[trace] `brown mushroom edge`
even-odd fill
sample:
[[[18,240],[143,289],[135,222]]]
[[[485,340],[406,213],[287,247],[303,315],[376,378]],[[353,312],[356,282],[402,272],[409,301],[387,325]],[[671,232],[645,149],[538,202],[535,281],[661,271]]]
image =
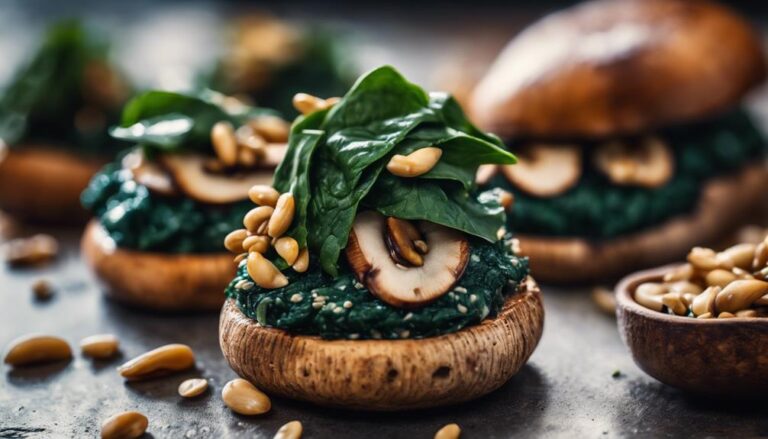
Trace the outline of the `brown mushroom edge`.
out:
[[[89,216],[80,204],[80,194],[87,186],[91,178],[106,162],[101,160],[85,158],[56,147],[40,145],[8,150],[0,160],[0,208],[21,219],[50,223],[67,224],[84,224]]]
[[[749,216],[749,212],[763,203],[766,197],[765,188],[768,183],[768,174],[764,163],[759,163],[745,168],[741,173],[715,179],[704,185],[697,208],[691,215],[677,217],[649,230],[605,241],[596,242],[580,238],[543,237],[520,234],[515,236],[520,240],[521,255],[530,256],[531,272],[540,281],[557,283],[586,282],[616,278],[632,270],[660,265],[682,259],[692,247],[715,241]]]
[[[393,411],[449,405],[477,398],[498,388],[510,379],[525,364],[537,345],[543,330],[544,312],[540,290],[533,278],[528,277],[516,294],[509,295],[499,315],[457,332],[432,338],[399,340],[326,340],[313,336],[292,335],[282,330],[264,327],[243,315],[232,299],[227,300],[221,312],[219,333],[222,352],[235,372],[269,394],[311,402],[319,405],[371,411]]]
[[[169,254],[135,251],[115,248],[114,243],[97,220],[91,220],[85,230],[81,243],[81,251],[86,262],[91,268],[107,296],[117,301],[139,308],[151,310],[171,312],[176,311],[214,311],[220,308],[225,298],[224,290],[236,273],[236,266],[231,255],[226,253],[208,254]]]
[[[666,314],[645,308],[634,300],[633,294],[637,286],[643,283],[661,281],[663,274],[673,269],[675,264],[631,274],[620,282],[616,290],[618,326],[623,340],[630,350],[636,364],[646,373],[664,383],[692,393],[726,397],[764,397],[768,388],[768,319],[748,318],[714,319],[700,319]]]

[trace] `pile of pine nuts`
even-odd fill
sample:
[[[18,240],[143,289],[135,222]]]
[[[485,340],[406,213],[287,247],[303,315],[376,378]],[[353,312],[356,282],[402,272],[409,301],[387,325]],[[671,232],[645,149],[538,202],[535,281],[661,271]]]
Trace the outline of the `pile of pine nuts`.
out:
[[[270,289],[283,287],[288,284],[288,279],[265,255],[272,246],[281,258],[297,272],[305,272],[309,265],[309,254],[307,248],[299,249],[299,244],[295,239],[284,235],[293,221],[295,210],[295,202],[292,193],[281,194],[272,187],[264,185],[255,185],[249,191],[249,199],[259,207],[251,209],[245,216],[243,222],[245,228],[236,230],[227,235],[224,242],[225,248],[231,252],[238,254],[234,261],[247,260],[246,265],[249,275],[258,286]]]
[[[206,169],[211,172],[220,172],[237,168],[242,169],[252,169],[258,166],[265,156],[270,143],[283,143],[287,142],[290,129],[288,122],[276,116],[263,116],[254,119],[236,129],[230,122],[220,121],[213,125],[210,135],[212,145],[217,158],[206,163]]]
[[[768,235],[760,244],[745,243],[736,245],[718,253],[711,249],[699,247],[693,248],[688,255],[686,263],[665,274],[662,282],[649,282],[638,285],[633,296],[637,302],[647,308],[676,315],[694,317],[700,319],[746,317],[744,318],[768,317]]]

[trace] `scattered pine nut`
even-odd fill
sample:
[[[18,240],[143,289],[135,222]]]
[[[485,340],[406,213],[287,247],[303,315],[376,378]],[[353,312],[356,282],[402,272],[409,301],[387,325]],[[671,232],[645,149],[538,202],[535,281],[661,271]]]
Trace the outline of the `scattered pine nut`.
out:
[[[239,378],[227,382],[222,391],[222,399],[227,406],[233,411],[242,415],[257,415],[267,413],[271,408],[271,402],[268,396],[262,392],[246,380]]]
[[[123,377],[129,380],[137,380],[144,379],[190,369],[194,367],[195,361],[194,353],[189,346],[182,344],[169,344],[147,352],[121,365],[117,370]]]
[[[61,338],[53,336],[41,335],[26,335],[18,338],[11,342],[4,359],[5,363],[15,367],[52,362],[71,359],[72,355],[72,351],[68,343]]]
[[[80,341],[80,346],[82,354],[89,357],[97,359],[107,359],[113,357],[118,352],[119,346],[119,341],[115,335],[111,334],[101,334],[87,337]]]
[[[215,123],[211,131],[211,142],[217,157],[222,164],[226,167],[230,167],[237,164],[237,142],[233,125],[225,120]]]
[[[596,287],[592,289],[591,297],[600,311],[607,315],[614,316],[615,318],[616,308],[616,302],[615,297],[612,291],[604,287]]]
[[[434,439],[458,439],[461,434],[461,429],[457,424],[453,423],[454,424],[449,424],[443,427],[435,434]]]
[[[302,435],[303,431],[303,427],[300,421],[295,420],[285,424],[278,430],[273,439],[300,439]]]
[[[184,381],[179,385],[178,390],[179,395],[186,398],[192,398],[200,395],[206,391],[208,387],[208,380],[201,378],[194,378],[192,379],[188,379]]]
[[[19,238],[9,241],[5,246],[5,259],[8,264],[15,267],[24,266],[39,265],[49,262],[56,257],[58,250],[58,241],[52,236],[43,234],[39,234],[28,238]]]
[[[47,280],[43,279],[38,279],[32,286],[32,291],[36,300],[41,301],[45,301],[50,299],[53,297],[55,290],[51,284]]]
[[[146,431],[148,427],[148,421],[147,417],[140,413],[135,411],[128,411],[116,414],[108,418],[102,423],[101,430],[101,439],[133,439],[142,436]]]

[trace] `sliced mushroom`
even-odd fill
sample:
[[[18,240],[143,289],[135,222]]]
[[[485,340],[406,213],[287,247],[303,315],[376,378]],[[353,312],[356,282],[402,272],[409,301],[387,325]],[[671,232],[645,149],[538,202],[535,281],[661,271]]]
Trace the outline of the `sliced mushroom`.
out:
[[[351,231],[346,251],[348,261],[357,277],[373,294],[390,305],[407,308],[419,307],[437,299],[448,292],[462,275],[467,264],[470,252],[468,241],[462,234],[456,231],[433,223],[421,222],[418,225],[419,232],[429,249],[428,253],[420,255],[423,259],[423,265],[408,267],[392,259],[387,243],[387,222],[383,216],[373,211],[366,211],[358,215]]]
[[[151,191],[160,195],[167,196],[177,196],[179,193],[172,178],[165,169],[155,163],[148,161],[145,157],[141,149],[137,148],[124,156],[122,160],[123,168],[131,171],[134,180],[138,183],[146,187]]]
[[[248,199],[248,190],[255,185],[271,184],[272,178],[272,170],[258,169],[247,173],[227,174],[218,174],[207,172],[205,166],[208,157],[200,154],[165,154],[158,157],[159,163],[169,172],[179,190],[188,196],[200,202],[214,204],[226,204],[242,200]]]
[[[646,137],[635,142],[625,142],[613,141],[602,145],[595,149],[593,159],[596,167],[602,172],[614,183],[618,185],[637,186],[649,188],[657,188],[667,183],[673,175],[675,162],[673,153],[666,143],[655,137]]]
[[[581,150],[576,145],[553,145],[537,144],[529,147],[519,153],[519,162],[515,165],[507,165],[501,166],[502,171],[510,183],[529,194],[540,197],[552,197],[562,194],[577,184],[582,172]]]

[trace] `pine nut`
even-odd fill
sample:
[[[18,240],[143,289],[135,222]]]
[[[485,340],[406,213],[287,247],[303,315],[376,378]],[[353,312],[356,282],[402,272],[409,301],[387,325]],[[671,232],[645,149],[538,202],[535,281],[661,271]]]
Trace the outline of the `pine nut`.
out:
[[[692,312],[696,316],[707,314],[715,314],[715,300],[717,296],[721,291],[721,287],[717,286],[711,286],[693,300],[691,307]]]
[[[461,434],[461,429],[457,424],[453,423],[454,424],[449,424],[443,427],[435,434],[434,439],[458,439]]]
[[[119,346],[119,342],[116,336],[112,334],[101,334],[87,337],[81,340],[80,343],[81,352],[85,355],[97,359],[106,359],[112,357],[117,353]]]
[[[295,263],[294,263],[292,267],[295,272],[301,273],[305,272],[308,268],[309,264],[309,255],[308,248],[303,248],[300,252]]]
[[[768,244],[765,240],[756,246],[753,260],[751,270],[755,271],[759,270],[766,266],[768,262]]]
[[[394,155],[387,164],[387,170],[394,175],[402,177],[414,177],[422,175],[430,171],[438,162],[442,154],[442,149],[435,147],[425,147],[412,152],[408,156],[400,155]]]
[[[757,311],[753,309],[744,309],[746,310],[741,310],[735,313],[736,317],[754,318],[758,317]]]
[[[665,274],[663,278],[664,282],[688,281],[694,276],[694,270],[692,264],[687,263]]]
[[[737,279],[747,280],[754,279],[754,276],[749,272],[743,269],[736,267],[735,267],[731,270],[737,277]]]
[[[129,380],[138,380],[157,376],[189,369],[194,367],[195,361],[193,350],[189,346],[182,344],[168,344],[145,353],[123,364],[117,369],[121,376]]]
[[[274,238],[282,236],[289,228],[293,220],[295,212],[295,201],[293,195],[290,193],[283,193],[278,199],[274,209],[274,213],[270,219],[268,225],[268,235]]]
[[[302,435],[303,431],[303,427],[300,421],[291,421],[280,428],[274,437],[274,439],[300,439]]]
[[[615,297],[612,291],[604,287],[594,287],[591,292],[591,297],[593,301],[602,312],[608,315],[615,316],[616,310],[616,302]]]
[[[217,157],[225,166],[230,167],[237,164],[237,142],[233,125],[226,121],[220,121],[213,125],[211,132],[211,142]]]
[[[179,385],[178,390],[179,395],[186,398],[192,398],[200,395],[206,391],[208,387],[208,380],[201,378],[194,378],[192,379],[188,379],[184,381]]]
[[[755,244],[743,243],[731,247],[717,254],[718,260],[728,260],[736,267],[743,269],[747,269],[751,268],[752,263],[755,252],[756,246]]]
[[[259,134],[255,132],[250,125],[242,125],[235,133],[235,137],[240,150],[246,150],[256,154],[256,158],[261,158],[266,152],[267,141]]]
[[[101,428],[101,439],[132,439],[137,438],[143,435],[148,427],[148,421],[147,417],[140,413],[135,411],[128,411],[116,414],[110,417],[103,422]]]
[[[270,241],[268,237],[261,235],[252,235],[245,239],[242,244],[242,250],[249,252],[253,251],[264,254],[269,250]]]
[[[337,104],[341,101],[342,97],[329,97],[324,100],[325,105],[325,109],[333,106]]]
[[[760,298],[756,300],[753,304],[753,305],[758,306],[768,306],[768,295],[765,295]]]
[[[222,391],[222,398],[224,403],[233,411],[242,415],[257,415],[267,413],[271,408],[271,402],[268,396],[262,392],[246,380],[238,378],[230,381],[225,385]]]
[[[237,153],[237,164],[242,167],[247,169],[256,167],[260,160],[260,158],[264,153],[253,147],[245,147],[241,145]]]
[[[304,93],[297,93],[293,98],[292,102],[295,109],[305,116],[316,111],[323,110],[329,105],[324,99]]]
[[[252,233],[257,233],[261,225],[267,222],[274,213],[275,209],[269,206],[261,206],[251,209],[245,216],[243,222],[246,229]]]
[[[736,316],[733,314],[729,312],[722,312],[716,317],[719,319],[731,318],[735,318]]]
[[[737,276],[733,272],[722,269],[716,269],[709,272],[705,277],[705,281],[708,286],[715,286],[724,287],[728,284],[736,280]]]
[[[701,319],[708,319],[713,318],[713,314],[709,312],[696,316],[696,318]]]
[[[699,247],[694,247],[689,253],[687,257],[688,262],[692,264],[694,268],[704,271],[710,271],[718,267],[717,255],[712,249]]]
[[[255,252],[250,252],[247,259],[247,270],[249,275],[258,286],[269,289],[279,288],[288,284],[288,279],[276,268],[272,262],[265,258],[262,254]]]
[[[48,262],[54,258],[58,252],[58,243],[56,239],[49,235],[39,234],[28,238],[19,238],[11,240],[6,244],[5,259],[8,264],[12,266],[23,266],[36,265]]]
[[[55,291],[51,284],[47,280],[43,279],[38,279],[32,286],[32,290],[36,300],[41,301],[45,301],[51,299],[53,296]]]
[[[5,363],[15,367],[70,359],[72,355],[71,349],[67,342],[59,337],[42,335],[27,335],[16,339],[11,342],[4,359]]]
[[[754,302],[759,299],[768,292],[768,282],[757,280],[737,280],[726,286],[716,297],[716,309],[721,312],[735,312],[749,307]]]
[[[290,130],[290,124],[281,118],[276,116],[262,116],[249,121],[249,125],[259,134],[269,142],[278,143],[284,143],[288,141]]]
[[[270,186],[264,185],[255,185],[249,189],[248,195],[252,202],[260,206],[266,206],[275,207],[275,206],[280,195],[279,192]]]
[[[248,254],[249,253],[240,253],[242,254],[238,254],[233,260],[236,264],[238,264],[247,258]]]
[[[656,283],[643,283],[637,287],[634,296],[635,300],[640,304],[656,311],[662,311],[664,306],[662,302],[662,296],[668,292],[668,288],[664,285]]]
[[[662,304],[668,308],[672,312],[676,315],[683,315],[687,314],[688,309],[687,305],[684,301],[682,293],[678,292],[671,292],[661,296],[661,300]]]
[[[702,293],[703,288],[691,282],[687,281],[677,281],[679,282],[674,282],[668,285],[669,290],[672,291],[683,293],[693,294],[697,295]]]
[[[238,253],[242,251],[243,247],[243,242],[248,236],[247,230],[243,229],[239,229],[229,233],[225,238],[224,243],[225,248],[229,251],[234,253]]]
[[[294,239],[290,237],[284,236],[285,237],[278,238],[274,246],[276,251],[280,257],[282,257],[289,265],[293,265],[296,261],[298,257],[299,253],[299,249],[298,242]]]

